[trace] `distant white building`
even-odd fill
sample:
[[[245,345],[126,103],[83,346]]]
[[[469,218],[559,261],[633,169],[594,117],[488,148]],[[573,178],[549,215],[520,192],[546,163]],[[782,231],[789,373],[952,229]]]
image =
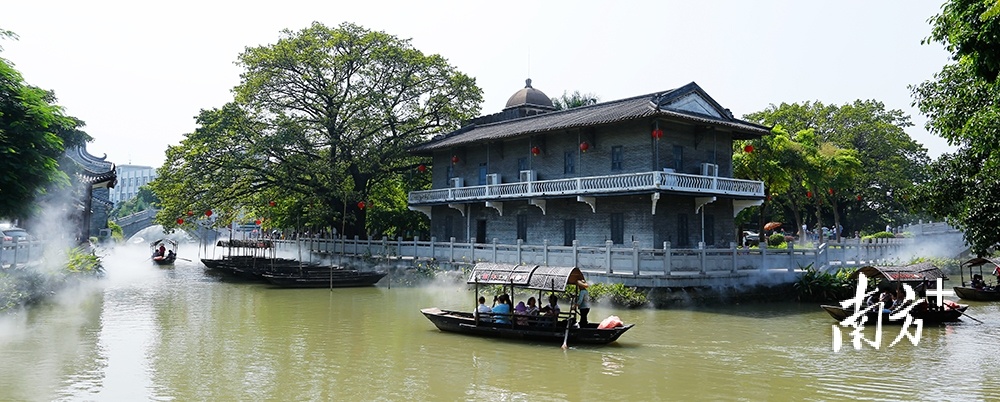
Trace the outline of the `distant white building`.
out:
[[[118,180],[117,186],[110,191],[110,201],[116,204],[130,199],[136,196],[140,187],[150,182],[157,177],[155,169],[149,166],[131,165],[120,165],[116,168]]]

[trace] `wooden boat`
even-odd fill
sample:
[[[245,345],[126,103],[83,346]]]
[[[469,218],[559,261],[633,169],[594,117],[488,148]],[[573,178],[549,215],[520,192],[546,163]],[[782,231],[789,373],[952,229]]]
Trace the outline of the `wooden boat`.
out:
[[[960,321],[961,317],[969,305],[959,305],[955,308],[947,307],[940,308],[924,305],[925,308],[915,308],[910,311],[909,315],[916,319],[922,319],[924,323],[929,325]],[[867,319],[865,325],[874,325],[878,320],[880,314],[883,325],[897,325],[905,323],[905,317],[894,319],[890,319],[890,313],[871,311],[866,313]],[[855,313],[854,309],[846,309],[838,305],[822,305],[821,307],[835,319],[842,322]]]
[[[151,254],[152,254],[151,259],[156,265],[173,265],[177,258],[177,242],[173,240],[164,238],[155,241],[150,244]],[[159,252],[161,247],[163,248],[163,253]]]
[[[441,309],[433,307],[421,309],[421,313],[431,321],[439,330],[477,336],[569,344],[606,344],[614,342],[635,324],[629,324],[600,330],[596,322],[581,326],[576,323],[576,312],[561,313],[556,317],[505,315],[502,323],[480,317],[477,321],[476,314],[471,312]],[[479,285],[499,285],[505,288],[510,287],[512,296],[514,289],[537,292],[540,300],[543,291],[554,292],[567,292],[567,286],[585,278],[577,267],[564,267],[486,263],[478,263],[469,276],[467,283],[476,285],[476,298],[479,293]],[[495,317],[502,315],[490,314]]]
[[[857,280],[862,273],[867,278],[876,279],[877,287],[884,290],[895,289],[904,284],[909,285],[916,294],[916,301],[924,300],[909,311],[909,315],[915,319],[921,319],[926,324],[936,324],[959,321],[968,306],[959,304],[946,300],[939,306],[936,302],[936,298],[926,296],[928,288],[934,289],[937,279],[946,279],[945,275],[939,268],[928,262],[906,266],[868,266],[860,268],[848,277],[852,280]],[[905,324],[905,317],[890,319],[890,314],[873,309],[865,314],[867,318],[866,325],[873,325],[881,318],[882,324]],[[840,305],[820,305],[825,311],[838,321],[843,321],[857,312],[854,307],[845,308]]]
[[[981,301],[1000,301],[1000,260],[976,257],[963,263],[960,269],[961,281],[961,286],[955,286],[953,289],[957,296],[964,300]],[[992,268],[991,273],[998,276],[998,282],[993,286],[989,286],[983,281],[984,265],[987,269]],[[970,275],[970,283],[967,284],[964,279],[964,270],[968,268]],[[979,272],[977,275],[973,273],[974,268],[978,268]]]
[[[373,286],[388,274],[384,272],[366,271],[333,267],[321,267],[317,266],[298,270],[292,269],[264,272],[261,276],[274,286],[296,288],[320,288]]]

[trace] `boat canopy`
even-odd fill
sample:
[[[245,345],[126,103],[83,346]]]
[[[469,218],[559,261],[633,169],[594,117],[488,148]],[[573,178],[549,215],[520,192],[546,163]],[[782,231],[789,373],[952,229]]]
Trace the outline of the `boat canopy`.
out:
[[[947,279],[943,272],[930,262],[924,262],[906,266],[866,266],[859,269],[850,275],[850,279],[857,279],[859,274],[863,273],[870,278],[882,278],[893,281],[912,282],[917,282],[927,280],[932,281],[940,278]]]
[[[1000,262],[996,259],[976,257],[969,260],[963,263],[961,267],[973,267],[988,264],[993,264],[1000,267]]]
[[[582,272],[576,267],[524,265],[489,263],[477,263],[468,279],[468,284],[501,285],[509,285],[531,289],[564,292],[569,284],[575,284],[580,280],[584,279]]]
[[[172,239],[164,238],[165,239],[160,239],[155,241],[151,243],[151,247],[155,247],[160,245],[161,244],[168,244],[172,246],[176,246],[178,243]]]
[[[273,242],[268,239],[261,239],[239,240],[235,239],[233,240],[220,240],[216,243],[218,247],[241,248],[273,248]]]

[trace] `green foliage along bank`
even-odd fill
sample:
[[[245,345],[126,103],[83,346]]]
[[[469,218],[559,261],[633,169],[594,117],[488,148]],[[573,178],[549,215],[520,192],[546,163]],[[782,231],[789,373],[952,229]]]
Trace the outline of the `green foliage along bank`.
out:
[[[8,269],[0,271],[0,313],[33,303],[68,287],[76,285],[81,281],[102,276],[103,270],[100,259],[93,254],[79,248],[71,248],[66,251],[64,259],[68,262],[59,270],[49,271],[36,267]]]

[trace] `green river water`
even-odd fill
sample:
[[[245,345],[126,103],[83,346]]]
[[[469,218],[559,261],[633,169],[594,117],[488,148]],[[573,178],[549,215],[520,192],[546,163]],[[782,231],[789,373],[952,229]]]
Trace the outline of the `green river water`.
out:
[[[49,301],[0,320],[0,401],[142,401],[228,401],[511,400],[515,401],[662,400],[995,400],[1000,397],[997,375],[1000,367],[1000,303],[972,303],[968,313],[984,323],[966,319],[953,325],[925,327],[916,346],[907,341],[888,347],[901,328],[885,327],[881,348],[853,349],[845,327],[845,344],[839,352],[833,352],[832,319],[816,305],[790,302],[693,308],[618,310],[602,305],[592,306],[592,321],[614,314],[637,325],[614,344],[603,346],[572,346],[564,351],[557,345],[486,339],[440,332],[418,312],[421,307],[472,308],[473,292],[463,285],[447,284],[419,287],[387,286],[347,289],[276,289],[263,284],[225,282],[206,274],[201,263],[179,261],[175,268],[160,268],[145,260],[145,247],[119,248],[103,260],[108,276],[94,285],[61,294]],[[179,255],[197,260],[194,246]]]

